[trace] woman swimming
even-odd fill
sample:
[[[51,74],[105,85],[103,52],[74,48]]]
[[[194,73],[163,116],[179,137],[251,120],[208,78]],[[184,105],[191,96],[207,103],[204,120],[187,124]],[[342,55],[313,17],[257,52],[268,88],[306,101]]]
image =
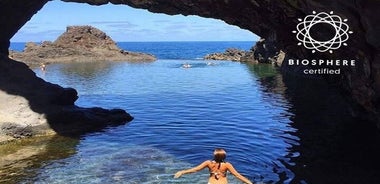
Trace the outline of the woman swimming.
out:
[[[196,172],[201,170],[207,167],[209,169],[210,173],[208,184],[226,184],[228,183],[227,176],[227,171],[228,171],[236,177],[245,183],[250,184],[252,184],[252,182],[237,172],[234,168],[231,163],[225,162],[226,154],[225,150],[219,148],[214,150],[214,160],[208,160],[193,168],[185,170],[178,171],[175,175],[174,178],[178,178],[182,176],[180,175]]]

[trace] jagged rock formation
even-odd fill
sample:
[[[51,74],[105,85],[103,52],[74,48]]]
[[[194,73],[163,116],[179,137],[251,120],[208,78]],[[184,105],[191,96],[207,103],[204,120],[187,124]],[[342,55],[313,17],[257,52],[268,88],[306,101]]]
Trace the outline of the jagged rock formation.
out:
[[[277,48],[276,48],[274,43],[270,41],[265,41],[265,39],[261,39],[256,43],[257,44],[248,51],[241,50],[233,48],[228,48],[225,52],[221,53],[215,53],[209,54],[204,57],[204,59],[209,60],[227,60],[243,62],[256,63],[266,63],[273,64],[277,66],[281,66],[285,58],[285,53]]]
[[[53,42],[46,41],[38,45],[34,43],[27,43],[23,52],[10,51],[10,57],[16,60],[24,62],[29,65],[38,65],[42,63],[69,62],[75,61],[78,62],[111,61],[153,61],[157,59],[153,56],[148,54],[131,52],[120,49],[112,39],[99,29],[89,26],[68,26],[66,32],[61,35]]]
[[[272,0],[262,1],[252,0],[220,1],[216,0],[206,1],[182,0],[181,1],[151,0],[63,0],[70,2],[88,3],[94,5],[99,5],[108,3],[121,4],[126,4],[138,8],[143,8],[153,12],[165,13],[171,15],[177,14],[190,15],[196,15],[224,20],[226,23],[238,26],[241,28],[249,30],[263,38],[275,41],[276,47],[286,53],[288,58],[318,59],[355,59],[357,62],[355,68],[342,68],[342,73],[340,77],[330,76],[324,76],[327,80],[342,89],[343,93],[349,100],[358,105],[354,107],[356,112],[369,119],[376,122],[380,122],[380,38],[378,34],[380,31],[380,27],[376,25],[380,22],[380,16],[375,16],[380,6],[380,1],[370,1],[366,0],[350,1],[345,0],[327,1],[322,1],[286,0],[282,1]],[[297,41],[292,33],[298,23],[298,18],[302,18],[314,11],[321,12],[327,12],[332,11],[344,19],[348,19],[350,28],[354,31],[347,43],[349,46],[343,49],[336,50],[334,54],[326,53],[317,53],[313,54],[307,49],[303,47],[297,46]],[[283,63],[282,66],[288,73],[293,73],[300,70],[296,67],[287,67],[287,63]],[[329,33],[319,32],[320,36]]]
[[[100,5],[109,3],[129,5],[133,7],[146,9],[152,12],[157,12],[169,14],[198,15],[204,17],[214,18],[223,20],[227,23],[249,30],[263,38],[274,41],[276,47],[286,53],[288,58],[316,59],[353,59],[357,60],[355,68],[342,68],[342,74],[338,77],[325,76],[325,79],[333,83],[340,88],[348,99],[358,105],[355,112],[380,124],[380,38],[378,34],[380,30],[379,26],[380,16],[376,16],[380,5],[380,1],[358,0],[354,1],[340,0],[333,1],[301,0],[286,0],[282,1],[274,0],[259,1],[255,0],[227,0],[223,1],[217,0],[202,1],[188,0],[175,1],[159,0],[63,0],[73,2],[88,3],[94,5]],[[292,33],[298,23],[298,18],[304,17],[314,11],[331,11],[349,21],[350,29],[354,31],[347,42],[349,46],[343,49],[336,50],[333,54],[327,53],[312,54],[310,50],[297,46],[297,41]],[[17,67],[23,68],[24,66],[4,58],[8,56],[9,40],[48,0],[32,0],[28,1],[18,0],[1,0],[0,5],[0,26],[1,30],[0,41],[0,53],[3,57],[0,62]],[[0,89],[7,94],[16,94],[27,96],[26,91],[33,92],[37,96],[43,96],[47,93],[61,94],[64,90],[57,90],[49,89],[47,83],[43,82],[38,83],[39,88],[47,87],[42,94],[31,88],[19,89],[18,93],[9,93],[9,86],[22,86],[25,81],[2,80]],[[286,62],[281,65],[286,72],[291,73],[298,70],[297,67],[288,67]],[[3,63],[0,68],[0,74],[6,73],[8,69]],[[29,80],[37,80],[35,76],[31,75]],[[16,77],[14,73],[8,72],[11,76]],[[31,72],[25,69],[22,72]],[[320,32],[321,36],[326,33]],[[7,104],[10,106],[15,104]]]
[[[226,60],[237,61],[241,61],[241,58],[246,55],[246,51],[241,50],[233,48],[229,48],[223,53],[215,53],[209,54],[204,57],[205,60]]]
[[[268,41],[264,39],[260,39],[253,48],[242,57],[240,61],[243,62],[248,62],[267,63],[274,64],[277,66],[281,66],[284,60],[286,55],[283,51],[278,49],[273,41]]]
[[[74,103],[78,98],[76,90],[71,88],[63,88],[57,85],[49,83],[37,77],[35,73],[25,64],[2,57],[0,59],[0,69],[1,67],[0,79],[0,143],[9,140],[16,138],[28,137],[36,135],[56,134],[67,135],[76,135],[101,129],[107,126],[118,124],[124,124],[133,119],[130,115],[123,110],[117,109],[109,110],[98,108],[82,108],[75,105]]]

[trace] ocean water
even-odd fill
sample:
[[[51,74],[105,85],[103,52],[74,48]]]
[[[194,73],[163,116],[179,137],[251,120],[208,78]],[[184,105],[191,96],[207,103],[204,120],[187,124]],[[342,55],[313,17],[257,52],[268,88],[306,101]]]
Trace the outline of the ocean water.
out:
[[[118,46],[126,50],[136,51],[139,52],[150,53],[154,55],[160,59],[201,59],[208,54],[216,52],[224,52],[228,48],[235,48],[243,50],[249,50],[253,46],[255,42],[119,42]]]
[[[149,53],[155,55],[159,59],[202,59],[205,55],[216,52],[224,52],[228,48],[235,48],[245,50],[249,50],[253,46],[255,42],[245,41],[247,42],[240,41],[230,42],[117,42],[117,44],[120,48],[131,51]],[[18,51],[23,51],[25,43],[21,42],[11,42],[10,49]]]
[[[292,84],[272,66],[264,64],[254,65],[228,61],[206,61],[201,59],[205,54],[222,51],[231,47],[249,50],[253,42],[145,42],[143,43],[117,43],[126,50],[152,53],[159,58],[154,62],[104,62],[57,64],[49,64],[46,71],[35,69],[37,75],[47,81],[66,87],[72,87],[78,90],[79,98],[75,105],[86,107],[123,108],[136,118],[128,124],[116,127],[110,127],[101,132],[83,135],[80,139],[64,138],[53,138],[43,145],[43,152],[19,162],[30,163],[18,168],[17,163],[0,169],[3,182],[28,183],[96,183],[159,184],[181,183],[196,184],[206,183],[208,178],[208,170],[186,175],[178,179],[173,179],[174,173],[179,170],[195,166],[205,160],[212,159],[212,153],[215,148],[221,147],[227,151],[227,161],[231,162],[240,173],[256,183],[324,183],[354,176],[351,172],[358,174],[370,173],[362,176],[377,182],[377,177],[367,170],[376,171],[377,166],[365,167],[357,163],[365,157],[377,162],[373,155],[362,154],[359,160],[357,154],[349,154],[342,158],[340,150],[350,149],[355,153],[361,152],[349,146],[356,145],[363,145],[359,138],[345,142],[341,140],[342,129],[330,122],[350,122],[345,114],[333,113],[337,108],[333,105],[341,103],[337,97],[313,96],[314,87],[323,88],[309,81],[302,84]],[[242,183],[229,174],[230,184]],[[184,63],[190,64],[192,68],[182,68]],[[374,155],[376,146],[369,144]],[[364,141],[368,143],[372,136],[367,136]],[[335,145],[346,145],[336,149]]]

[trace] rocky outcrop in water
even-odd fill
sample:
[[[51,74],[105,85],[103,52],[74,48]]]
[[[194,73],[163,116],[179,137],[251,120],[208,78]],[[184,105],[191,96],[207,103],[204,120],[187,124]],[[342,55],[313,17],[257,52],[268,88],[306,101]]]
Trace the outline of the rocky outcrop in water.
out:
[[[186,0],[176,1],[154,0],[63,0],[69,2],[88,3],[92,5],[100,5],[109,3],[120,4],[125,4],[133,7],[146,9],[152,12],[163,13],[171,15],[180,14],[185,15],[198,15],[204,17],[220,19],[230,24],[249,30],[263,38],[273,40],[277,48],[286,53],[288,58],[317,59],[353,59],[357,60],[355,68],[342,68],[342,74],[338,77],[325,76],[324,80],[328,81],[341,90],[343,95],[355,105],[354,113],[380,124],[380,38],[378,34],[380,30],[379,26],[380,16],[376,16],[380,6],[380,1],[359,0],[355,1],[340,0],[332,1],[316,1],[286,0],[282,1],[274,0],[259,1],[255,0],[228,0],[222,1],[216,0],[204,1]],[[332,54],[328,53],[319,53],[312,54],[309,50],[297,45],[297,41],[292,33],[301,18],[312,13],[313,11],[322,12],[334,11],[335,14],[347,19],[350,27],[354,32],[348,41],[348,47],[337,50]],[[23,1],[19,0],[1,0],[0,5],[0,55],[8,56],[9,41],[12,37],[48,0]],[[290,67],[284,62],[281,67],[288,73],[295,73],[300,69],[296,67]],[[23,85],[16,82],[7,81],[0,89],[5,92],[4,86]],[[0,73],[4,72],[7,68],[0,67]],[[0,62],[12,62],[3,58]],[[44,96],[43,92],[36,96]],[[326,33],[320,32],[321,36]]]
[[[285,58],[285,53],[277,48],[276,47],[274,43],[270,41],[266,41],[265,39],[260,39],[249,51],[239,50],[240,49],[230,48],[225,51],[226,52],[220,53],[215,53],[209,54],[204,57],[204,59],[209,60],[226,60],[243,62],[252,63],[265,63],[274,64],[277,66],[281,66]]]
[[[243,62],[248,62],[267,63],[274,64],[277,66],[281,66],[286,56],[284,52],[276,47],[276,45],[273,41],[262,39],[260,39],[260,40],[256,42],[255,46],[251,48],[251,50],[244,55],[241,59],[240,61]]]
[[[223,53],[215,53],[209,54],[204,57],[204,59],[209,60],[227,60],[236,61],[240,61],[242,57],[246,55],[246,51],[241,50],[233,48],[229,48]]]
[[[130,115],[123,110],[118,109],[110,110],[99,108],[83,108],[79,107],[74,104],[78,98],[76,90],[71,88],[64,88],[54,84],[49,83],[37,77],[35,73],[26,65],[20,62],[14,61],[4,57],[0,57],[0,69],[1,67],[0,77],[0,143],[17,138],[28,137],[38,135],[58,134],[63,135],[77,135],[102,129],[108,126],[125,124],[133,119]]]
[[[75,61],[76,62],[110,61],[153,61],[157,59],[153,56],[148,54],[131,52],[120,49],[113,40],[102,31],[96,28],[89,26],[68,26],[66,31],[53,42],[45,41],[40,44],[32,43],[33,42],[27,43],[23,52],[10,51],[10,57],[16,60],[25,62],[26,64],[33,65],[44,63],[69,62]]]

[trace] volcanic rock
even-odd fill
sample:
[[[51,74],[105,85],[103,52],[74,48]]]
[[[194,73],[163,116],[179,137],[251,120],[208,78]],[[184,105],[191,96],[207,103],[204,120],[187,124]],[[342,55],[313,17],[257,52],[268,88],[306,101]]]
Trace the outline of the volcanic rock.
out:
[[[249,62],[264,63],[268,63],[273,64],[277,66],[281,66],[285,58],[286,54],[281,50],[277,48],[275,43],[273,41],[262,39],[260,39],[260,40],[256,42],[255,46],[252,47],[250,51],[245,54],[240,60],[242,62]]]
[[[10,51],[10,57],[16,60],[22,61],[30,65],[34,65],[44,63],[69,62],[75,61],[80,62],[107,61],[152,61],[156,60],[155,56],[148,54],[131,52],[120,49],[113,40],[102,31],[96,28],[89,26],[68,26],[66,31],[53,42],[45,41],[40,44],[30,42],[26,44],[24,51],[22,52]]]
[[[87,108],[77,107],[74,103],[78,98],[76,90],[71,88],[64,88],[58,85],[49,83],[37,77],[35,73],[25,64],[0,56],[0,67],[2,70],[0,77],[0,143],[17,138],[21,138],[39,135],[48,135],[52,134],[69,135],[78,135],[99,130],[108,126],[121,125],[130,121],[134,118],[123,110],[117,109]]]
[[[171,1],[155,0],[62,0],[68,2],[87,3],[93,5],[100,5],[110,3],[128,5],[135,8],[142,8],[157,13],[165,13],[171,15],[181,14],[186,15],[197,15],[202,17],[220,19],[229,24],[251,31],[261,37],[275,41],[276,47],[284,52],[288,58],[303,59],[353,59],[357,61],[354,68],[342,68],[342,73],[339,77],[323,76],[323,80],[327,81],[335,88],[339,88],[343,95],[353,106],[353,115],[362,117],[374,121],[380,128],[380,39],[379,35],[380,29],[380,16],[376,16],[380,7],[380,1],[368,0],[349,1],[345,0],[327,1],[316,1],[286,0],[282,1],[268,0],[263,1],[251,0],[200,1],[192,0]],[[354,32],[347,41],[347,47],[341,48],[332,53],[313,53],[308,49],[298,45],[298,41],[293,33],[299,23],[299,19],[316,12],[333,11],[335,15],[340,16],[343,20],[347,19],[347,23]],[[23,1],[19,0],[1,0],[0,5],[0,54],[8,58],[10,40],[23,25],[50,0]],[[301,68],[295,66],[289,67],[285,61],[281,66],[282,71],[296,75]],[[0,73],[4,72],[5,68],[0,68]],[[22,85],[17,82],[13,85]],[[14,84],[10,81],[8,85]],[[315,97],[310,95],[310,99]]]
[[[246,51],[241,50],[234,48],[229,48],[223,53],[215,53],[209,54],[204,57],[204,59],[209,60],[227,60],[236,61],[240,61],[242,57],[246,55]]]
[[[281,66],[283,61],[284,61],[286,54],[281,50],[276,47],[273,41],[266,41],[265,39],[261,39],[248,51],[241,50],[234,48],[230,48],[225,51],[226,52],[220,53],[215,53],[209,54],[204,57],[204,59],[209,60],[227,60],[243,62],[252,63],[268,63],[273,64],[277,66]]]

